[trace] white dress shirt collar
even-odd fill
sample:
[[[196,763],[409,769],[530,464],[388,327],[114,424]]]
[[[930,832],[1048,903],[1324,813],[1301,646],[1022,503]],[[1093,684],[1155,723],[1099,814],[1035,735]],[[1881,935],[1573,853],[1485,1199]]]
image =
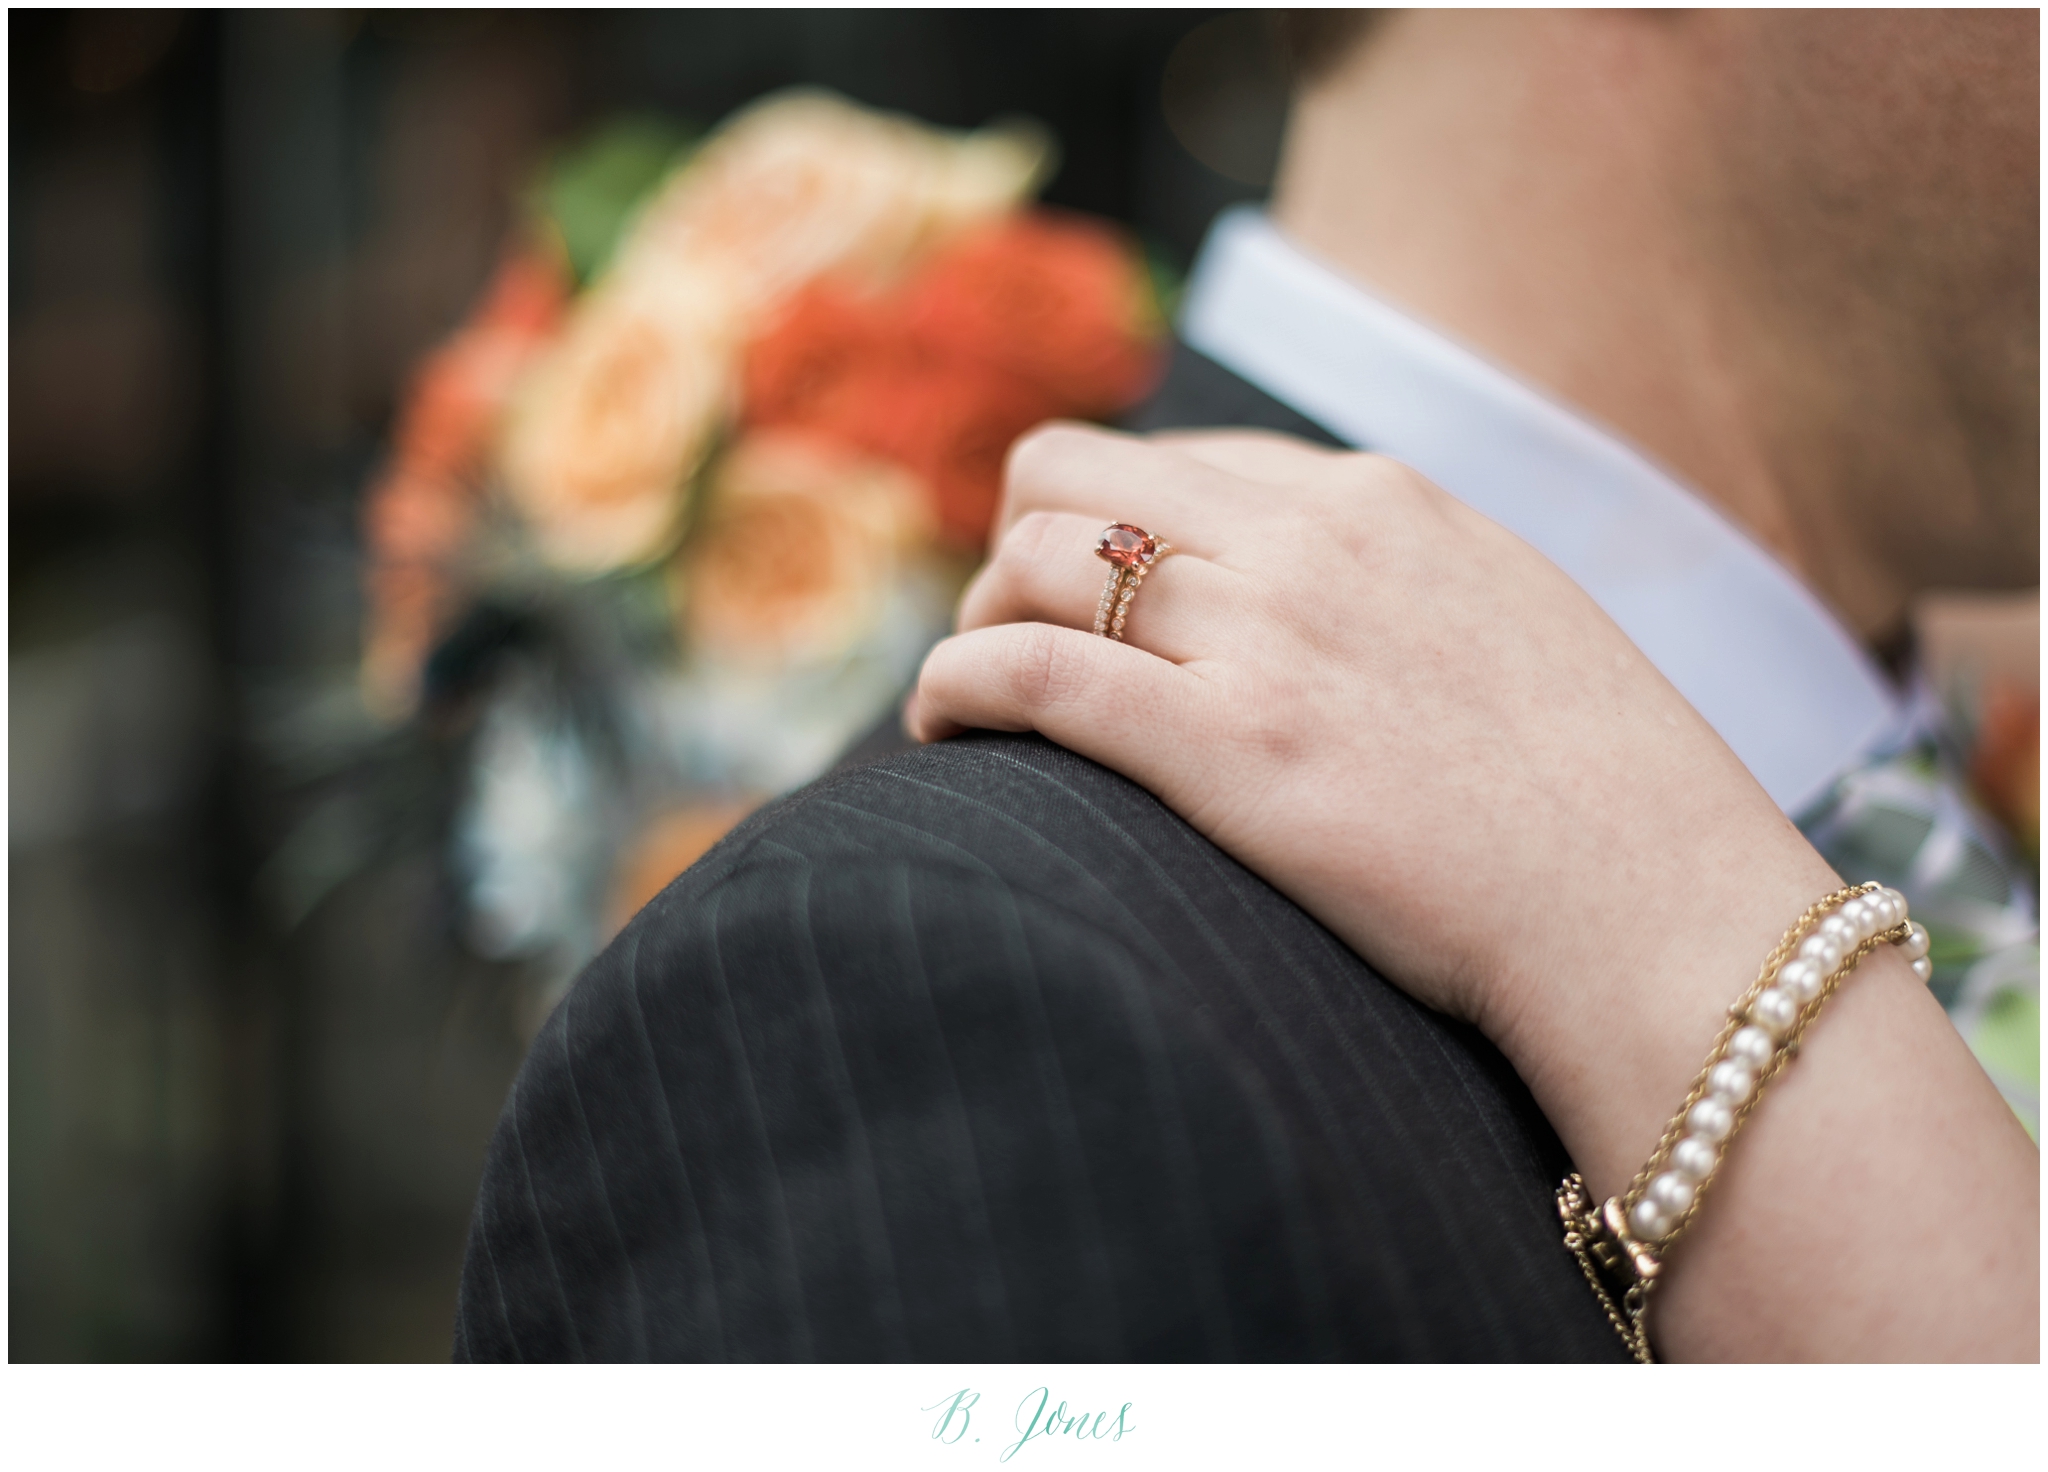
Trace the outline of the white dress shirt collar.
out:
[[[1178,329],[1187,344],[1350,443],[1401,460],[1539,549],[1586,589],[1731,746],[1782,809],[1795,815],[1826,792],[1831,780],[1895,736],[1903,712],[1884,678],[1853,638],[1795,577],[1694,492],[1613,435],[1301,252],[1252,208],[1227,213],[1212,230],[1189,283]]]

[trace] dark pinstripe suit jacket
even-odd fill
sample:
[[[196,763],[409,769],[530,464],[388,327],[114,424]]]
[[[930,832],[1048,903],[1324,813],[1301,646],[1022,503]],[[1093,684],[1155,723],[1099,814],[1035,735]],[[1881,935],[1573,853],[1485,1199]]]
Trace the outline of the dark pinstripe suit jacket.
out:
[[[1296,907],[1126,780],[1037,738],[978,734],[929,748],[888,752],[885,739],[837,772],[757,815],[666,889],[588,969],[536,1039],[490,1146],[462,1280],[454,1346],[457,1358],[1071,1360],[1176,1359],[1622,1359],[1620,1347],[1560,1243],[1550,1193],[1568,1161],[1519,1079],[1484,1038],[1407,999]],[[1328,435],[1185,348],[1137,426],[1251,424],[1329,439]]]

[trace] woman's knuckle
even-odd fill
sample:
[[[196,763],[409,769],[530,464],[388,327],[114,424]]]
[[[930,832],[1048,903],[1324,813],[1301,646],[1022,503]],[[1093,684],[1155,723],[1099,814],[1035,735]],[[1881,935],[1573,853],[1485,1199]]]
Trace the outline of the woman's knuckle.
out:
[[[1017,697],[1027,708],[1040,709],[1060,703],[1071,696],[1079,672],[1068,640],[1062,637],[1063,631],[1048,625],[1026,625],[1021,628],[1013,677]]]
[[[1086,433],[1075,426],[1050,420],[1027,431],[1014,441],[1006,458],[1004,480],[1011,485],[1042,484],[1057,478],[1086,438]]]
[[[1361,452],[1347,455],[1333,461],[1325,474],[1324,483],[1338,494],[1355,502],[1360,496],[1378,502],[1398,502],[1413,494],[1417,487],[1428,484],[1406,464],[1378,454]]]
[[[1039,560],[1051,550],[1060,530],[1064,528],[1064,519],[1049,510],[1035,509],[1020,516],[1006,541],[1006,549],[1014,559],[1027,562]]]

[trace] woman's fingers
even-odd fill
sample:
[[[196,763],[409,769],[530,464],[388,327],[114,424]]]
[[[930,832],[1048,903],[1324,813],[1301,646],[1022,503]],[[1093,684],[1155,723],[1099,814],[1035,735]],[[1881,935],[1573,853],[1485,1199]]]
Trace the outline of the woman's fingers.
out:
[[[1113,569],[1093,553],[1103,525],[1093,518],[1066,512],[1032,512],[1017,522],[963,595],[956,624],[960,632],[1002,623],[1037,622],[1090,630]],[[1178,662],[1214,651],[1218,613],[1229,606],[1237,576],[1195,557],[1177,553],[1151,564],[1128,608],[1125,640],[1160,657]]]
[[[1118,769],[1157,792],[1160,780],[1170,782],[1170,749],[1199,742],[1206,728],[1206,688],[1199,677],[1138,649],[1072,629],[1043,624],[1001,624],[961,634],[937,644],[928,656],[905,719],[912,736],[933,741],[965,729],[1036,730],[1069,749]]]
[[[1213,556],[1220,529],[1242,521],[1244,485],[1235,478],[1191,458],[1131,436],[1087,426],[1054,424],[1025,435],[1012,449],[1006,465],[1003,503],[996,529],[998,537],[1031,511],[1064,511],[1094,518],[1097,531],[1113,521],[1134,524],[1188,552]]]

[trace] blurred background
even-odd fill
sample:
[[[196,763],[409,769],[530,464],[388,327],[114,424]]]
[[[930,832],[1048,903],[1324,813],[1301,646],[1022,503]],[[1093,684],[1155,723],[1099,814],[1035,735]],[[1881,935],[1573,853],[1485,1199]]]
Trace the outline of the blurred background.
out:
[[[467,943],[444,863],[470,723],[443,715],[389,729],[366,719],[358,693],[362,505],[412,366],[473,306],[540,158],[598,118],[639,110],[707,126],[756,95],[800,81],[953,128],[1022,113],[1051,128],[1063,158],[1044,199],[1123,223],[1167,273],[1186,266],[1215,212],[1264,192],[1285,108],[1281,68],[1257,17],[1220,12],[234,13],[10,11],[9,1348],[12,1359],[440,1359],[447,1355],[457,1272],[483,1149],[524,1046],[559,978]]]

